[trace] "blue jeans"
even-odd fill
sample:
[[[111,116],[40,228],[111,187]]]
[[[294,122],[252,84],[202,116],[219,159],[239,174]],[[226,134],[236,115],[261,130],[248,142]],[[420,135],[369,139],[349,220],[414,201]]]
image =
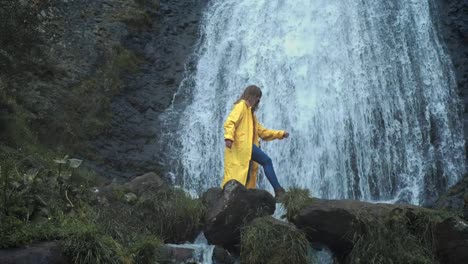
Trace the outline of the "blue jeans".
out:
[[[278,181],[274,170],[271,158],[266,154],[258,147],[254,144],[253,145],[252,150],[252,154],[251,159],[256,162],[260,164],[263,168],[266,176],[272,186],[273,186],[274,190],[276,190],[281,187],[281,186]]]

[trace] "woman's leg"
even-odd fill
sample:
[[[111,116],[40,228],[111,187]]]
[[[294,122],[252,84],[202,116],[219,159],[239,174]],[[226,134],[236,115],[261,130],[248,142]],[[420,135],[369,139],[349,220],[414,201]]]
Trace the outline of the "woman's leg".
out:
[[[254,144],[253,143],[252,154],[252,160],[260,164],[263,168],[266,176],[272,186],[273,186],[274,190],[281,188],[281,186],[278,181],[274,170],[271,158],[266,154],[258,147]]]

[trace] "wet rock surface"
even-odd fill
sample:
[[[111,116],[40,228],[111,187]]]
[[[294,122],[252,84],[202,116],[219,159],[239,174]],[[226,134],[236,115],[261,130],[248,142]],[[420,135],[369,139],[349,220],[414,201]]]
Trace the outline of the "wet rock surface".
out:
[[[468,1],[464,0],[443,0],[441,1],[433,1],[432,5],[434,6],[432,13],[439,32],[445,45],[444,45],[452,60],[459,94],[465,109],[462,118],[464,125],[465,141],[468,141]],[[465,151],[468,145],[465,142]]]
[[[199,26],[203,9],[208,1],[204,0],[189,1],[185,0],[178,0],[172,1],[160,0],[154,15],[154,19],[150,27],[130,34],[124,40],[125,46],[144,57],[144,61],[139,67],[138,74],[128,75],[125,80],[125,86],[122,92],[113,99],[112,108],[113,115],[111,131],[94,141],[95,149],[105,160],[97,167],[104,173],[127,178],[149,171],[161,171],[161,156],[164,150],[159,149],[158,142],[161,130],[158,115],[170,106],[173,96],[182,80],[186,66],[190,63],[191,57],[199,37]]]
[[[70,263],[66,257],[62,253],[57,243],[52,241],[48,242],[44,242],[34,243],[26,247],[19,248],[5,249],[0,249],[0,263],[5,264],[65,264]]]

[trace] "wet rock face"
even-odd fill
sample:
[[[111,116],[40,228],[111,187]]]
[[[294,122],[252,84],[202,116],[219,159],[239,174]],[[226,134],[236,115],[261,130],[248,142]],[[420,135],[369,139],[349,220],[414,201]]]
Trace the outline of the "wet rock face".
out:
[[[129,74],[125,79],[125,87],[122,93],[113,99],[112,108],[113,118],[111,131],[94,142],[96,151],[104,158],[104,162],[98,166],[102,172],[108,174],[112,177],[119,176],[126,178],[149,171],[159,171],[160,167],[159,163],[164,150],[159,149],[158,144],[159,134],[162,130],[159,123],[158,115],[170,106],[172,99],[184,76],[185,68],[189,62],[199,37],[199,23],[207,0],[160,0],[154,11],[154,19],[151,26],[131,33],[124,40],[125,46],[136,53],[143,56],[144,62],[139,65],[138,74]]]
[[[433,16],[448,52],[451,57],[455,71],[456,78],[459,94],[463,102],[465,110],[463,114],[463,119],[465,130],[465,140],[468,140],[468,57],[468,1],[452,0],[438,0],[433,2],[434,7]]]
[[[241,184],[233,180],[227,183],[216,202],[212,201],[204,205],[207,206],[207,215],[204,230],[203,230],[208,242],[211,244],[217,245],[229,250],[234,250],[239,246],[240,240],[240,232],[242,227],[258,217],[274,214],[275,208],[275,200],[271,194],[264,190],[254,189],[247,189]],[[211,197],[217,197],[214,193]]]
[[[463,179],[455,185],[450,188],[445,194],[438,198],[434,204],[429,206],[436,209],[440,209],[456,211],[462,213],[467,210],[468,196],[468,174]],[[464,218],[468,220],[467,216]]]

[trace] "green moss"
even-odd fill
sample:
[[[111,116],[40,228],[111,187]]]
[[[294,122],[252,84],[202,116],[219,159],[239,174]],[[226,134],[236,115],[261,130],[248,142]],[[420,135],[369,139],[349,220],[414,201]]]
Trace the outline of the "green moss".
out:
[[[110,126],[112,116],[110,108],[111,100],[115,95],[119,93],[122,86],[121,74],[125,72],[135,73],[138,69],[139,65],[143,60],[135,54],[121,46],[116,46],[109,55],[110,59],[104,66],[97,70],[95,74],[72,88],[71,92],[64,98],[66,115],[63,124],[65,134],[69,137],[69,143],[73,145],[72,141],[93,138],[98,135],[107,131]]]
[[[285,263],[298,264],[308,263],[307,258],[307,252],[308,242],[304,234],[298,230],[293,229],[285,225],[274,224],[274,220],[270,217],[263,217],[256,219],[242,230],[241,237],[241,262],[253,264],[281,264]]]
[[[147,11],[148,8],[152,8],[155,4],[148,0],[138,0],[134,2],[136,2],[137,6],[129,6],[118,13],[114,15],[114,18],[125,23],[129,26],[133,28],[138,30],[151,25],[153,21],[151,17]]]
[[[310,193],[309,190],[305,189],[295,188],[291,188],[286,194],[283,199],[283,203],[287,211],[286,217],[290,222],[294,218],[296,214],[300,212],[300,210],[311,204],[313,202],[313,198],[310,197]]]

